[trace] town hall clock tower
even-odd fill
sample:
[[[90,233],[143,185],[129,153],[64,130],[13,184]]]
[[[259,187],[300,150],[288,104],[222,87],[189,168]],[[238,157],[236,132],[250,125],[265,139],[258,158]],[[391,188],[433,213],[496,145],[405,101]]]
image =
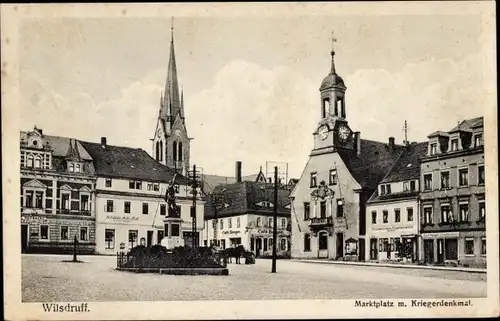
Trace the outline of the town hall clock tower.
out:
[[[314,146],[311,155],[335,152],[341,149],[355,149],[354,135],[348,124],[346,117],[345,93],[347,89],[342,78],[336,72],[334,58],[335,52],[332,47],[331,56],[331,67],[330,72],[323,80],[320,87],[320,96],[321,100],[320,109],[320,120],[317,128],[314,133]]]

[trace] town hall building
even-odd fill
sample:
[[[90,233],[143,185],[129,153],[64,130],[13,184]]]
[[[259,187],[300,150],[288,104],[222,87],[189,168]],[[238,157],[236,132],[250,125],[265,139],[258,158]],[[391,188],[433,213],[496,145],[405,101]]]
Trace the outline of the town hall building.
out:
[[[360,132],[352,130],[348,123],[348,107],[346,103],[346,86],[343,79],[337,74],[334,61],[335,51],[331,50],[331,68],[329,73],[323,80],[320,87],[320,115],[317,128],[313,133],[314,146],[300,178],[290,196],[291,200],[292,229],[291,256],[297,258],[323,258],[347,260],[365,260],[365,250],[366,246],[365,235],[366,224],[365,205],[379,183],[393,165],[402,151],[403,147],[395,144],[394,138],[389,138],[387,143],[361,139]]]

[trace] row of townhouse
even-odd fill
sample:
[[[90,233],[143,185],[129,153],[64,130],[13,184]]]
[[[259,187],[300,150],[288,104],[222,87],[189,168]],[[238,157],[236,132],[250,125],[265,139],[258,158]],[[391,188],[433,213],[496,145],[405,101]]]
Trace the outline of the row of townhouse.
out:
[[[148,246],[162,243],[163,239],[174,240],[179,245],[190,245],[194,242],[201,243],[201,232],[203,228],[203,218],[204,202],[199,195],[196,200],[196,212],[197,222],[196,231],[193,238],[191,211],[193,203],[190,184],[185,176],[151,158],[148,153],[141,149],[108,145],[105,138],[101,138],[101,143],[92,143],[64,137],[45,135],[42,130],[35,127],[33,131],[21,132],[20,142],[21,160],[20,166],[21,170],[20,198],[21,210],[21,252],[56,253],[70,252],[76,237],[80,253],[113,254],[121,250],[126,250],[140,244]],[[172,182],[175,176],[178,217],[171,219],[164,199],[167,186]]]
[[[443,264],[477,266],[486,266],[485,201],[485,174],[482,117],[464,121],[448,132],[437,132],[428,136],[429,142],[408,145],[392,169],[384,178],[367,203],[367,236],[370,240],[366,255],[369,260],[419,262],[426,264]]]
[[[291,193],[291,256],[297,258],[324,258],[342,260],[371,261],[406,261],[430,264],[444,264],[482,266],[486,265],[485,208],[485,176],[482,117],[462,121],[449,132],[436,132],[428,136],[428,142],[397,144],[392,136],[385,142],[362,139],[360,131],[353,131],[348,124],[346,97],[347,88],[342,78],[338,75],[334,60],[335,53],[332,49],[330,73],[322,81],[320,87],[319,122],[313,134],[314,146],[300,178]]]

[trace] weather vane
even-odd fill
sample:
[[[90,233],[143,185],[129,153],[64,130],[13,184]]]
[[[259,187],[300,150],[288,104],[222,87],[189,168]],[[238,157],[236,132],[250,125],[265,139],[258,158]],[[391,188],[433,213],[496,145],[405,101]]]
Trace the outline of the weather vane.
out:
[[[333,30],[331,34],[332,48],[332,52],[334,52],[334,45],[337,41],[337,40],[334,35],[334,31]]]

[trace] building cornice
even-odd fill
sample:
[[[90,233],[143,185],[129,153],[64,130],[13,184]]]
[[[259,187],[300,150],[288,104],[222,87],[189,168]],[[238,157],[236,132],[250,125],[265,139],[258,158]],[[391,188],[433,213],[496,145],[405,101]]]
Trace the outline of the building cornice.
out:
[[[435,161],[446,159],[454,158],[472,155],[480,154],[484,154],[484,146],[479,146],[481,147],[477,147],[458,151],[442,153],[430,156],[425,156],[421,157],[421,163],[425,163]]]
[[[126,196],[124,197],[146,198],[159,199],[164,200],[164,195],[158,194],[152,194],[142,193],[132,192],[118,191],[110,190],[96,189],[95,194],[96,192],[96,196],[103,195]],[[177,196],[176,197],[177,200],[187,200],[192,201],[193,197]],[[201,198],[198,197],[195,201],[203,203],[206,202]]]

